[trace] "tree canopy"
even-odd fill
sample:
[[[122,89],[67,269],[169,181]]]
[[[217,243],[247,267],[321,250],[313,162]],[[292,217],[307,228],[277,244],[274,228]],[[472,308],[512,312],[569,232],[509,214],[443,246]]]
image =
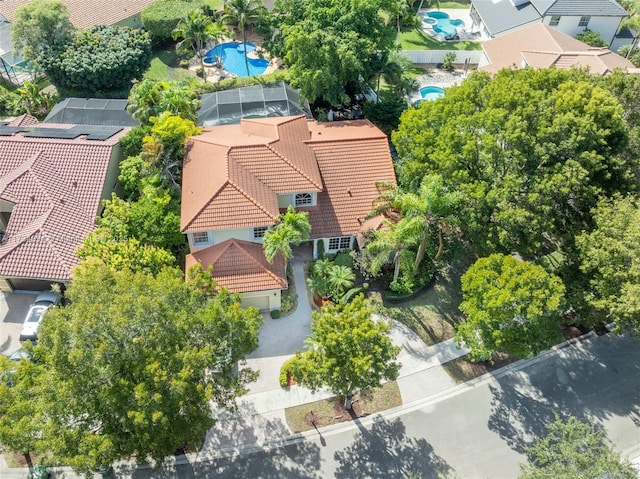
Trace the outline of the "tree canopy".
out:
[[[555,421],[547,425],[547,432],[545,436],[540,438],[527,450],[529,464],[521,464],[521,473],[517,479],[602,479],[606,478],[627,479],[637,479],[637,474],[632,465],[627,461],[623,461],[620,456],[607,442],[604,431],[587,422],[583,422],[570,415],[566,420],[556,417]]]
[[[69,14],[66,6],[61,0],[35,0],[17,8],[11,32],[14,47],[22,58],[35,65],[39,65],[39,60],[49,52],[63,50],[73,37],[74,28],[69,19]]]
[[[276,25],[281,33],[280,52],[276,47],[276,52],[283,55],[285,62],[290,66],[292,82],[309,101],[321,99],[334,105],[350,103],[349,95],[355,93],[362,79],[369,79],[375,72],[372,68],[373,60],[377,52],[392,49],[396,33],[393,26],[385,22],[384,11],[393,16],[394,2],[390,0],[370,0],[355,2],[347,2],[340,0],[276,0],[274,10]]]
[[[120,90],[129,88],[133,79],[140,79],[149,66],[152,54],[150,36],[142,30],[115,26],[95,26],[76,33],[72,41],[54,52],[41,58],[40,62],[47,76],[54,85],[61,88],[95,95],[95,92]]]
[[[257,347],[257,336],[262,317],[255,308],[242,309],[237,296],[224,291],[209,299],[196,283],[186,282],[180,269],[164,269],[155,276],[126,270],[116,271],[98,261],[88,261],[79,266],[67,291],[70,305],[49,311],[42,325],[33,359],[18,367],[32,371],[20,375],[12,392],[0,390],[0,437],[8,447],[51,452],[55,460],[82,472],[134,455],[141,461],[151,456],[157,463],[180,448],[193,448],[200,444],[206,432],[214,423],[210,401],[233,409],[235,398],[255,375],[250,371],[234,374],[232,370],[236,362]],[[17,424],[23,424],[14,438],[2,433]]]
[[[460,309],[468,318],[457,327],[456,340],[471,349],[470,356],[473,360],[490,360],[493,353],[506,351],[517,356],[526,357],[532,356],[553,345],[561,339],[560,327],[565,288],[560,278],[547,272],[541,267],[525,261],[518,261],[511,256],[494,254],[488,257],[477,260],[461,278],[463,297]]]
[[[581,270],[588,277],[590,289],[584,293],[587,301],[608,320],[614,320],[619,330],[624,331],[629,328],[640,331],[640,228],[640,205],[635,197],[626,197],[613,199],[603,199],[593,211],[596,227],[591,233],[584,233],[577,238],[577,245],[581,255]]]
[[[383,380],[393,380],[397,378],[400,366],[395,360],[401,348],[394,346],[387,334],[391,325],[383,321],[374,321],[371,316],[373,311],[361,293],[349,303],[343,306],[326,305],[318,312],[312,313],[311,335],[307,342],[313,346],[310,350],[297,354],[291,365],[296,380],[302,385],[315,390],[327,385],[333,393],[345,396],[347,408],[350,408],[350,398],[356,391],[369,389],[379,386]]]
[[[168,82],[146,79],[136,82],[129,93],[127,110],[135,120],[144,125],[150,125],[150,118],[159,116],[164,112],[179,116],[186,120],[197,121],[196,113],[201,103],[196,90],[191,83],[191,80],[179,80]],[[135,154],[140,152],[135,150]]]
[[[516,251],[528,257],[571,244],[575,235],[591,226],[590,212],[600,196],[636,188],[630,181],[629,171],[638,171],[638,157],[623,155],[629,139],[624,110],[614,95],[599,84],[601,80],[578,70],[541,69],[503,70],[494,76],[477,72],[459,86],[448,89],[446,96],[438,101],[421,103],[420,108],[406,110],[392,139],[400,156],[398,166],[399,180],[402,186],[415,190],[426,174],[436,173],[442,175],[445,187],[459,191],[465,199],[458,213],[462,228],[474,251],[479,254]]]

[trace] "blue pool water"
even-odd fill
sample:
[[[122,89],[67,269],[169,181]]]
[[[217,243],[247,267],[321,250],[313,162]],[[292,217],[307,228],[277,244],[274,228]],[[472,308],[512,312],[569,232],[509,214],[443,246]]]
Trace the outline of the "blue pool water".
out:
[[[435,32],[444,35],[445,37],[452,36],[456,35],[458,27],[465,27],[464,21],[457,19],[451,19],[447,13],[443,12],[436,11],[432,11],[427,14],[428,17],[437,21],[432,27]],[[427,23],[431,24],[431,21],[427,21]]]
[[[263,74],[267,67],[269,62],[264,59],[248,58],[250,76],[247,73],[244,56],[245,54],[245,48],[247,53],[254,51],[257,47],[253,44],[247,41],[246,45],[240,42],[228,42],[217,45],[206,53],[205,58],[205,63],[213,63],[216,57],[220,58],[225,70],[240,77],[255,76]]]
[[[435,100],[444,96],[446,92],[442,88],[434,86],[426,86],[420,89],[420,93],[421,97],[425,100]]]

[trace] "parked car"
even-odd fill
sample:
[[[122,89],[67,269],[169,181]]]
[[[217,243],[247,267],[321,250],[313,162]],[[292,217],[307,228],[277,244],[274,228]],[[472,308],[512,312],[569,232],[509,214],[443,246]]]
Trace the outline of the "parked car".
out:
[[[24,322],[19,338],[21,342],[28,340],[34,341],[37,340],[37,333],[44,315],[48,309],[59,304],[61,300],[61,296],[53,291],[47,291],[39,294],[36,298],[36,300],[30,307]]]

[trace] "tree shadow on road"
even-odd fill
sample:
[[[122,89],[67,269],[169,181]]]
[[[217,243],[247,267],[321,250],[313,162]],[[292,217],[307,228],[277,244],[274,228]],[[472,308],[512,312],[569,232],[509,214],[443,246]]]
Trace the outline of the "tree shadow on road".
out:
[[[535,365],[497,379],[498,384],[488,386],[492,394],[492,410],[488,425],[490,429],[500,435],[511,448],[521,453],[538,437],[545,435],[546,425],[554,421],[554,413],[574,416],[581,420],[589,419],[596,424],[614,416],[627,418],[636,424],[640,423],[640,405],[636,399],[640,394],[640,382],[628,379],[640,377],[640,349],[635,341],[635,347],[624,347],[624,354],[618,349],[628,341],[634,340],[617,338],[614,346],[604,338],[597,338],[598,343],[585,347],[566,346],[560,354],[555,354]]]
[[[173,479],[254,478],[277,479],[281,478],[320,479],[320,447],[316,444],[300,439],[292,444],[285,445],[285,439],[290,440],[292,435],[284,421],[278,418],[270,418],[260,415],[249,403],[241,403],[237,413],[223,415],[208,433],[201,451],[197,453],[176,458],[178,464],[171,464],[153,471],[143,469],[131,471],[131,479]]]
[[[452,472],[452,468],[439,456],[434,452],[433,448],[426,440],[407,437],[405,427],[402,421],[398,418],[394,420],[386,420],[381,417],[376,417],[370,427],[365,427],[360,421],[356,419],[360,432],[352,444],[344,450],[335,453],[334,458],[338,464],[335,475],[336,479],[373,478],[404,479],[411,473],[419,474],[424,479],[436,479],[440,476]]]

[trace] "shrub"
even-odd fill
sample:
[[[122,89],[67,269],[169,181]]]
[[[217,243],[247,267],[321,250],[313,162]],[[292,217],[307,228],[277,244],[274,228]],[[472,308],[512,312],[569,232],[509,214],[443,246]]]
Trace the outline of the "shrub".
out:
[[[457,58],[457,54],[454,52],[450,51],[445,54],[443,58],[442,67],[448,71],[452,71],[453,69],[454,62],[455,62]]]
[[[323,239],[319,239],[317,242],[317,259],[324,259],[325,255],[325,243]]]
[[[271,310],[270,313],[270,317],[273,319],[279,319],[281,316],[281,311],[276,309],[277,310]]]
[[[256,85],[276,83],[281,81],[290,82],[290,75],[289,70],[277,70],[270,74],[251,77],[247,77],[226,79],[215,83],[206,82],[201,82],[198,87],[198,94],[206,93],[226,90]]]
[[[293,377],[294,375],[294,371],[298,370],[297,365],[297,360],[296,355],[287,360],[282,366],[280,372],[279,379],[279,383],[281,387],[288,387],[288,378],[287,376],[290,372]]]
[[[132,80],[141,77],[149,66],[151,58],[151,44],[148,34],[142,30],[115,26],[96,26],[79,32],[64,51],[48,56],[42,60],[43,68],[51,82],[57,86],[78,91],[84,91],[92,95],[97,91],[107,91],[128,88]]]
[[[609,47],[609,45],[601,36],[599,32],[593,31],[587,28],[584,32],[579,34],[575,36],[576,39],[588,45],[595,47]]]
[[[141,20],[144,27],[150,35],[153,43],[161,43],[172,39],[172,32],[176,27],[180,20],[187,16],[190,12],[203,6],[203,1],[167,0],[158,0],[150,5],[141,12]]]

